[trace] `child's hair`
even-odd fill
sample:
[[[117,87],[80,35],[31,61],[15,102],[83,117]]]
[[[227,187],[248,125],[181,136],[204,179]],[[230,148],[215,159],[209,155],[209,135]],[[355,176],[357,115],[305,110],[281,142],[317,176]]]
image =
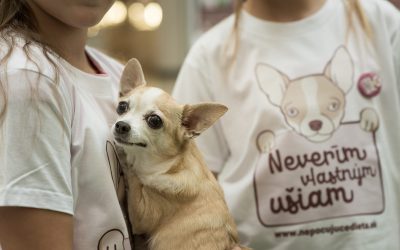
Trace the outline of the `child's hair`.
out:
[[[225,70],[229,70],[235,61],[239,44],[239,24],[240,16],[242,9],[243,5],[246,0],[237,0],[235,1],[234,10],[234,16],[235,16],[233,28],[230,36],[225,45],[223,52],[228,60],[224,61],[228,63],[224,66]]]
[[[43,53],[54,69],[55,74],[54,81],[58,84],[59,72],[56,62],[51,57],[52,54],[58,57],[51,49],[51,48],[42,41],[39,34],[36,20],[33,13],[26,0],[0,0],[0,43],[4,43],[6,45],[0,47],[0,68],[5,71],[0,73],[0,74],[4,74],[6,79],[4,80],[0,80],[0,128],[2,127],[7,109],[8,98],[7,91],[7,63],[16,45],[16,39],[22,38],[24,41],[22,48],[29,61],[33,63],[40,73],[40,68],[38,62],[34,61],[31,55],[30,50],[32,45],[41,46]],[[33,92],[35,89],[33,86],[32,88]]]
[[[348,28],[347,37],[346,39],[348,39],[349,33],[354,30],[354,22],[353,18],[354,14],[360,24],[365,34],[369,39],[371,42],[373,38],[373,32],[366,15],[360,3],[360,0],[345,0],[347,11]]]
[[[359,0],[344,0],[347,8],[348,26],[346,37],[346,43],[350,33],[354,30],[354,22],[353,18],[354,14],[360,24],[366,36],[367,36],[371,42],[373,38],[372,30],[369,23],[367,18],[362,8]],[[246,0],[235,0],[234,16],[235,14],[234,24],[231,37],[228,42],[225,51],[229,59],[229,64],[228,69],[232,65],[236,58],[237,52],[239,45],[239,25],[240,15],[244,4]]]

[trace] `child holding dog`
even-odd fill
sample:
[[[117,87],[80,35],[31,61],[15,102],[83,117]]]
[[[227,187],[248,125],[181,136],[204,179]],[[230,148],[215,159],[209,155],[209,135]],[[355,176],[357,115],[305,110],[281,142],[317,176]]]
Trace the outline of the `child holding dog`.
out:
[[[100,0],[91,1],[73,0],[8,0],[0,2],[1,63],[0,68],[0,121],[1,125],[0,150],[0,249],[38,249],[42,250],[71,249],[130,249],[128,231],[116,191],[117,187],[124,189],[119,174],[114,168],[116,164],[116,158],[109,135],[111,125],[117,117],[116,109],[119,93],[119,79],[124,66],[94,49],[86,47],[87,28],[99,22],[113,2]]]
[[[118,116],[116,109],[120,92],[120,80],[123,68],[121,64],[101,53],[86,46],[87,28],[99,22],[114,0],[23,0],[0,0],[0,249],[45,250],[132,249],[125,217],[121,209],[125,188],[119,167],[119,163],[110,132]]]
[[[372,0],[361,1],[357,0],[239,0],[237,4],[235,14],[222,21],[198,40],[189,53],[180,72],[173,94],[180,103],[214,102],[225,104],[229,110],[219,122],[196,140],[209,166],[217,175],[229,207],[236,221],[242,242],[256,250],[275,249],[399,249],[400,200],[397,195],[400,190],[399,153],[400,137],[396,135],[400,126],[400,13],[388,1]]]

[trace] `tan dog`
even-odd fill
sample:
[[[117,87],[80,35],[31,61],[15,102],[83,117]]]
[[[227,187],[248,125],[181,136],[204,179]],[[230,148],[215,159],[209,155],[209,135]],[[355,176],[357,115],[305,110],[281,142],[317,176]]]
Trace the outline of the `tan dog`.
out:
[[[117,110],[120,116],[118,120],[113,127],[114,139],[118,146],[122,147],[126,155],[126,165],[123,169],[128,189],[128,212],[134,234],[145,234],[149,236],[148,248],[154,250],[229,250],[234,248],[239,249],[236,227],[225,203],[223,193],[215,178],[207,168],[192,138],[197,136],[211,125],[228,110],[225,106],[218,104],[179,105],[165,92],[160,89],[146,86],[141,66],[136,59],[131,59],[125,67],[121,81],[121,98]]]

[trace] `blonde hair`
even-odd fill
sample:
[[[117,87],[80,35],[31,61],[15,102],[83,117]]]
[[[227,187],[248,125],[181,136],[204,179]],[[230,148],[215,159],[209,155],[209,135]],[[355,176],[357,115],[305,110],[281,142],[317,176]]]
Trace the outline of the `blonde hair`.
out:
[[[245,0],[237,0],[235,1],[234,12],[234,23],[233,28],[231,34],[224,47],[224,48],[223,52],[228,59],[228,60],[224,62],[228,62],[228,64],[223,66],[228,70],[229,72],[229,70],[235,61],[237,53],[239,46],[239,22],[241,13]]]
[[[26,1],[27,0],[0,0],[0,39],[7,45],[2,48],[1,49],[0,53],[2,57],[0,60],[0,68],[4,67],[6,71],[7,67],[7,63],[16,45],[16,37],[20,37],[24,39],[24,44],[22,48],[29,61],[33,63],[39,72],[40,72],[39,64],[31,56],[31,46],[34,44],[41,47],[46,58],[54,69],[55,75],[54,81],[58,84],[59,74],[57,64],[51,57],[51,55],[56,55],[47,44],[42,41],[38,30],[37,22],[31,9]],[[3,103],[0,102],[0,129],[2,126],[7,110],[8,97],[7,93],[7,77],[4,82],[0,80],[0,96],[3,100]],[[7,72],[0,72],[3,74]]]
[[[360,0],[346,0],[347,14],[348,28],[347,30],[346,43],[350,32],[355,32],[354,27],[354,23],[353,16],[355,16],[360,24],[363,31],[370,41],[372,41],[373,37],[373,32],[367,17],[360,3]]]
[[[373,33],[370,25],[366,15],[360,3],[360,0],[344,0],[346,4],[347,10],[348,27],[346,37],[346,42],[351,32],[355,32],[354,27],[354,23],[353,16],[355,16],[360,24],[363,31],[371,42],[373,38]],[[225,52],[229,52],[229,48],[233,48],[231,54],[227,53],[229,60],[229,67],[232,65],[236,58],[237,53],[239,46],[239,27],[240,15],[244,4],[246,0],[235,0],[234,16],[235,16],[233,28],[231,34],[232,34],[225,48]]]

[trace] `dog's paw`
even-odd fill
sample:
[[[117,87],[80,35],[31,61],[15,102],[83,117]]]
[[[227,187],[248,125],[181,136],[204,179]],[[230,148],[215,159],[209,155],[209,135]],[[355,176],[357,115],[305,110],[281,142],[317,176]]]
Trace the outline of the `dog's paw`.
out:
[[[379,126],[379,118],[377,114],[374,109],[370,108],[365,108],[367,109],[363,109],[360,114],[360,125],[362,129],[368,132],[373,132],[377,130]]]
[[[269,153],[272,148],[273,148],[274,144],[275,136],[273,132],[269,130],[267,130],[260,133],[257,138],[257,146],[258,150],[262,153]]]

